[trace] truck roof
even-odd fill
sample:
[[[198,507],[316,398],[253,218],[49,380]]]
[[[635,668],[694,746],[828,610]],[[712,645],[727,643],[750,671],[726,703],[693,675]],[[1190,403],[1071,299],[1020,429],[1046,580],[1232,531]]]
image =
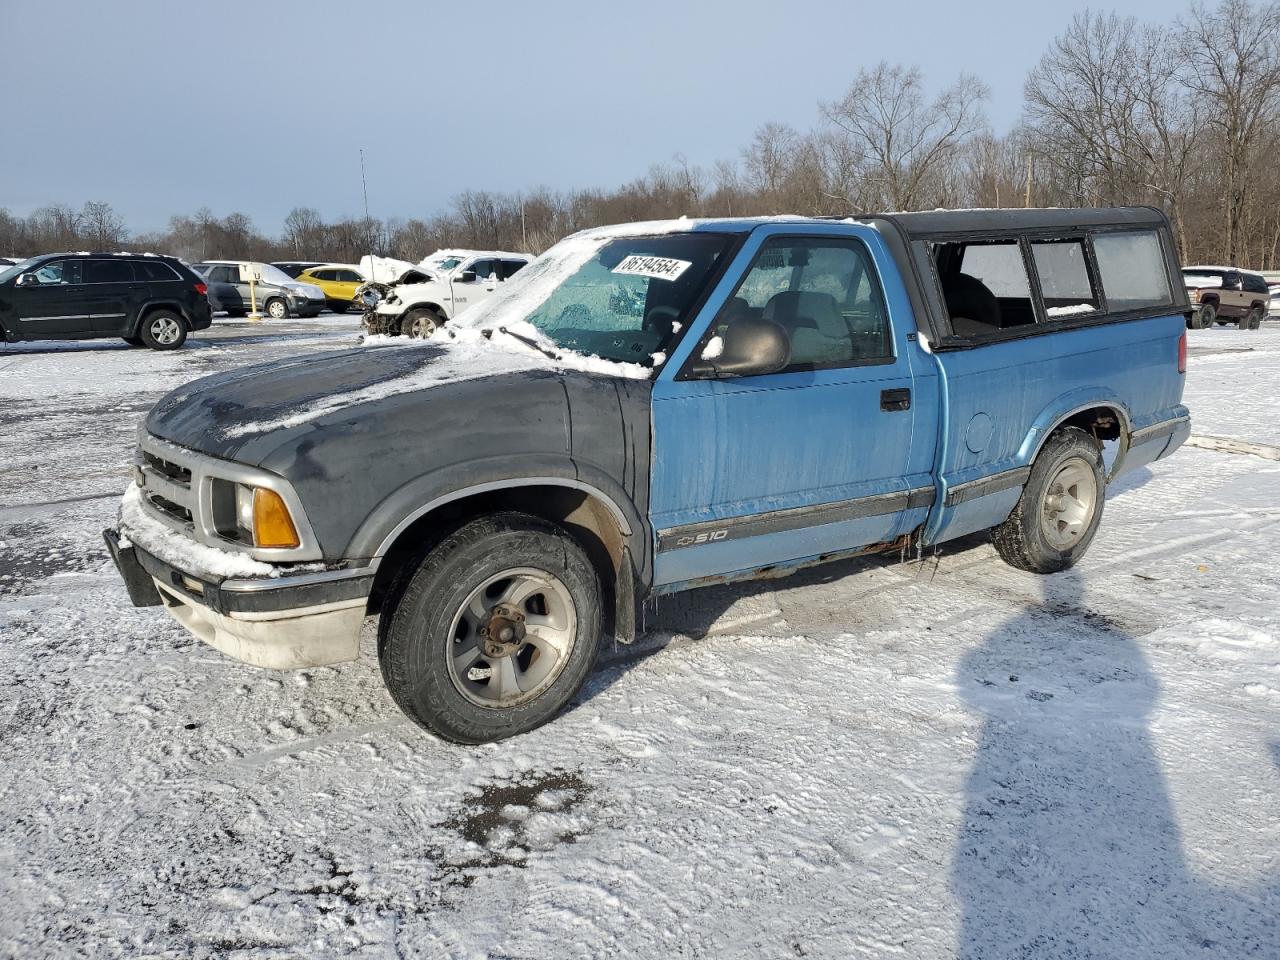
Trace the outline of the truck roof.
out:
[[[1163,226],[1167,222],[1164,214],[1153,206],[1072,208],[985,208],[860,214],[843,217],[809,217],[794,215],[724,218],[710,218],[643,221],[600,227],[582,231],[581,236],[607,237],[697,231],[744,233],[761,226],[783,223],[818,224],[840,221],[871,223],[878,220],[894,223],[912,237],[960,233],[975,233],[1037,229],[1076,229],[1092,227]]]
[[[992,208],[885,213],[855,218],[859,220],[887,220],[898,225],[911,237],[958,233],[977,233],[1013,230],[1076,229],[1095,227],[1148,227],[1165,225],[1167,221],[1161,210],[1148,206],[1129,207],[1059,208]]]

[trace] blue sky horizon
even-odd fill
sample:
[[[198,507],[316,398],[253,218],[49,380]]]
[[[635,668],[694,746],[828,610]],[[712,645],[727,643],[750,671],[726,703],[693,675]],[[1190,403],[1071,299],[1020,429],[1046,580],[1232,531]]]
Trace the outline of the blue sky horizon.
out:
[[[1024,76],[1086,2],[1034,5],[1008,0],[968,3],[963,17],[939,0],[900,5],[808,0],[783,8],[758,0],[698,4],[657,0],[638,6],[550,0],[540,5],[495,2],[484,18],[436,3],[319,1],[261,3],[64,0],[55,6],[0,0],[0,34],[11,41],[0,65],[0,99],[9,109],[0,152],[0,206],[21,217],[49,203],[110,202],[135,234],[164,228],[169,217],[207,206],[220,216],[239,210],[264,232],[277,234],[290,208],[309,205],[328,219],[363,213],[359,150],[364,148],[370,212],[375,217],[427,217],[446,208],[451,198],[468,188],[507,192],[616,187],[679,154],[701,167],[738,156],[757,128],[773,120],[807,131],[820,122],[819,102],[840,98],[859,69],[883,60],[919,66],[931,91],[967,70],[991,87],[987,113],[995,130],[1004,132],[1019,119]],[[1150,0],[1116,0],[1100,11],[1168,23],[1188,9]]]

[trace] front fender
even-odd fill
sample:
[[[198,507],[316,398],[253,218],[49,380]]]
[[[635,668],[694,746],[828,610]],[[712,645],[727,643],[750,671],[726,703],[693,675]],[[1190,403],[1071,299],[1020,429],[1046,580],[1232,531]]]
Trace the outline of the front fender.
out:
[[[450,503],[482,493],[532,486],[560,486],[585,492],[602,503],[616,521],[633,551],[643,543],[643,525],[633,504],[615,490],[605,490],[596,482],[580,477],[578,467],[569,456],[554,455],[496,456],[448,466],[417,477],[399,487],[374,508],[358,527],[345,552],[348,558],[372,558],[384,556],[401,533],[417,520]]]

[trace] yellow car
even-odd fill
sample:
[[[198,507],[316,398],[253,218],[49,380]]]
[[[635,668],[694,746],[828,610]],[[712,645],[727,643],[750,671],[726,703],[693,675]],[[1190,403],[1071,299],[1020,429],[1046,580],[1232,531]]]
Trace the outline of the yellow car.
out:
[[[321,288],[325,295],[328,307],[336,313],[345,313],[350,306],[357,289],[366,280],[354,266],[342,264],[326,264],[307,268],[297,275],[296,279],[301,282],[311,283]]]

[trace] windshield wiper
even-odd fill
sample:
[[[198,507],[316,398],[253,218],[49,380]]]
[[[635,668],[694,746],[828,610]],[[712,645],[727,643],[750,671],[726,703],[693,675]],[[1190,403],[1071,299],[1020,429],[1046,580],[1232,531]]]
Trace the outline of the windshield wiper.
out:
[[[532,338],[512,331],[504,327],[497,327],[496,331],[511,337],[536,350],[550,359],[557,361],[562,359],[561,355],[548,349]],[[481,331],[484,336],[491,339],[494,328],[488,328]]]

